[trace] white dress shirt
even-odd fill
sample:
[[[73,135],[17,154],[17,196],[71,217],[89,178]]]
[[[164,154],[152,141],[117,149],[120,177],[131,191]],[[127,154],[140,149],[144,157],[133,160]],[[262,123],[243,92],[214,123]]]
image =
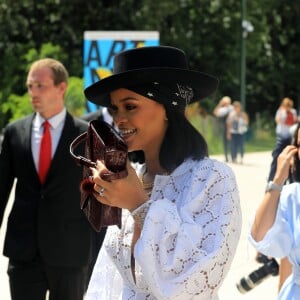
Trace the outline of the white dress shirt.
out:
[[[38,170],[39,157],[41,138],[42,138],[44,129],[43,124],[45,119],[37,112],[33,120],[32,126],[31,141],[31,145],[32,153],[36,170]],[[64,108],[61,112],[47,120],[51,124],[50,132],[51,132],[52,152],[51,157],[53,158],[61,135],[65,120],[66,116],[66,109]]]

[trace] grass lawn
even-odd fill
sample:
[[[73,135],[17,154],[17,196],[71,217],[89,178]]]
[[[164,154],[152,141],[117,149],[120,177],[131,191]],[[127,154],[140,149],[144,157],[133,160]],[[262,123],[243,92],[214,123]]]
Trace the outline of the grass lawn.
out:
[[[253,138],[250,139],[246,141],[245,148],[246,152],[253,152],[266,151],[270,151],[274,148],[275,142],[275,138],[274,134],[270,134],[270,132],[261,130],[260,131],[256,130]]]

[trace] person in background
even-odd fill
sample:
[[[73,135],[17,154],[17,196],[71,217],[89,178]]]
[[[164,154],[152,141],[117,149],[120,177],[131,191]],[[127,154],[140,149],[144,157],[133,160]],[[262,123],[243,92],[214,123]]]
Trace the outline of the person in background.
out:
[[[76,165],[69,152],[70,143],[76,137],[87,130],[87,123],[70,115],[64,105],[64,96],[67,88],[68,72],[61,62],[50,58],[46,58],[37,61],[32,64],[28,73],[26,84],[34,113],[6,126],[0,156],[0,221],[3,222],[3,216],[15,179],[16,185],[12,208],[8,219],[3,254],[9,258],[8,272],[11,296],[11,300],[45,300],[47,291],[51,300],[82,300],[86,287],[86,278],[90,261],[91,241],[91,228],[80,207],[80,195],[79,186],[82,176],[82,169]]]
[[[93,120],[97,120],[104,121],[112,125],[113,124],[113,120],[111,115],[106,107],[102,107],[104,108],[100,108],[93,112],[90,112],[81,116],[81,120],[82,119],[88,122],[89,122]]]
[[[240,154],[241,164],[243,161],[244,154],[245,136],[248,129],[249,119],[247,113],[243,111],[241,105],[239,101],[233,101],[233,111],[229,115],[226,122],[227,124],[227,139],[231,141],[231,154],[232,162],[236,164],[238,154]]]
[[[230,140],[228,139],[227,132],[227,126],[226,121],[228,116],[231,111],[233,111],[233,107],[231,104],[231,98],[227,96],[225,96],[221,98],[221,99],[215,108],[214,107],[213,113],[220,121],[222,133],[222,137],[223,149],[226,163],[227,162],[229,161],[228,157],[231,150],[230,144]]]
[[[230,267],[240,235],[241,225],[241,214],[238,190],[234,173],[229,166],[224,163],[208,158],[207,144],[202,136],[189,122],[185,116],[186,106],[207,96],[215,91],[218,81],[215,77],[196,71],[188,70],[185,52],[177,48],[165,46],[137,48],[121,52],[114,57],[114,74],[97,82],[85,90],[86,97],[92,102],[110,109],[114,122],[127,145],[130,153],[137,152],[141,154],[139,162],[127,164],[128,177],[108,182],[101,178],[101,174],[108,171],[103,162],[98,161],[97,166],[93,168],[94,194],[97,200],[104,204],[122,208],[122,227],[110,226],[107,231],[104,242],[99,253],[86,296],[86,300],[119,299],[206,299],[217,300],[220,286]]]
[[[275,174],[276,169],[277,165],[277,160],[278,156],[286,146],[291,144],[292,136],[292,130],[297,122],[297,112],[295,108],[293,108],[294,103],[292,99],[285,97],[281,102],[281,103],[275,114],[276,130],[276,142],[272,152],[272,160],[268,177],[268,181],[272,180]]]
[[[292,266],[290,275],[284,282],[280,290],[278,297],[279,300],[300,299],[299,272],[299,257],[300,241],[299,236],[300,226],[299,222],[300,200],[300,128],[299,124],[296,130],[293,144],[286,146],[278,156],[276,172],[272,181],[268,183],[264,197],[257,209],[254,217],[250,225],[249,239],[253,246],[261,253],[267,256],[283,259],[285,257]],[[285,184],[290,176],[293,183]]]
[[[90,279],[90,277],[100,249],[102,245],[106,233],[107,227],[102,227],[99,233],[93,230],[92,237],[92,238],[91,261],[89,269],[89,273],[87,277],[87,286]],[[81,120],[82,119],[88,122],[95,120],[102,121],[103,121],[111,125],[113,125],[113,121],[112,117],[107,108],[108,107],[102,107],[93,112],[90,112],[81,116]]]

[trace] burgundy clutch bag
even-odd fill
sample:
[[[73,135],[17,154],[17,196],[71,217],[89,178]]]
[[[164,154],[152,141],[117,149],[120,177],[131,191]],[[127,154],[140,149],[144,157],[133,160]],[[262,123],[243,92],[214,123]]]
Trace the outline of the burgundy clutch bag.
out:
[[[83,167],[83,178],[80,184],[81,198],[80,205],[92,227],[98,232],[104,227],[112,225],[117,225],[121,228],[121,208],[113,207],[100,203],[93,195],[93,188],[94,184],[90,179],[91,172],[90,167],[95,167],[97,159],[103,161],[109,172],[101,174],[101,178],[108,181],[114,180],[126,177],[128,174],[126,167],[128,153],[127,146],[120,135],[118,133],[112,126],[105,122],[98,120],[89,121],[88,131],[80,135],[70,144],[70,153],[76,162]],[[85,157],[75,154],[75,149],[80,143],[85,143]]]

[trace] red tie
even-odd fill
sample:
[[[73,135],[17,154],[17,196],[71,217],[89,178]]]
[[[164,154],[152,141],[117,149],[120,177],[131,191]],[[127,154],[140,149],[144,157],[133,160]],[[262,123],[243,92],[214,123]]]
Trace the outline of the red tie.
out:
[[[50,123],[46,120],[43,124],[44,128],[44,132],[42,137],[40,146],[39,163],[39,177],[42,184],[45,182],[45,179],[51,163],[51,142]]]

